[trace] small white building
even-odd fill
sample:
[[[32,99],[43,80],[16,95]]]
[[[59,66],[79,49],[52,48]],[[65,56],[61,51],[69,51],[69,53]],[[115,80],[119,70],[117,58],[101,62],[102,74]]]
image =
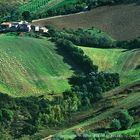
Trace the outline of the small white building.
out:
[[[46,33],[48,32],[48,29],[45,27],[41,27],[40,30],[41,32]]]
[[[39,26],[35,26],[35,30],[34,28],[35,32],[39,32],[40,31],[40,27]]]
[[[13,25],[12,24],[11,22],[3,22],[1,25],[1,27],[5,28],[9,28]]]

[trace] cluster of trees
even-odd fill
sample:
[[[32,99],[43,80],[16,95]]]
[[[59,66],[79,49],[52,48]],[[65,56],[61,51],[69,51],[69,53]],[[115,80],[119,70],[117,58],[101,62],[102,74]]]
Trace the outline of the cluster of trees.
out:
[[[10,0],[10,2],[8,1],[2,0],[0,3],[0,22],[6,20],[17,20],[21,18],[22,12],[26,12],[24,11],[30,12],[36,10],[36,12],[29,13],[31,14],[30,20],[31,19],[35,19],[47,17],[51,16],[62,15],[68,14],[75,13],[87,10],[90,10],[96,7],[105,5],[109,5],[123,3],[130,2],[134,2],[134,0],[79,0],[75,3],[71,2],[70,3],[62,4],[62,5],[55,8],[49,9],[50,10],[44,8],[44,9],[40,11],[39,8],[40,7],[48,2],[48,0],[37,1],[32,3],[32,5],[30,4],[25,6],[21,6],[21,4],[19,0]],[[22,7],[18,9],[23,9],[21,10],[14,10],[19,8],[18,7]],[[26,0],[22,1],[25,2],[26,2]],[[135,1],[139,1],[137,0],[135,0]],[[24,4],[23,2],[22,4]],[[23,10],[24,9],[26,10]]]
[[[10,1],[1,0],[3,1],[0,1],[0,22],[1,22],[7,19],[8,21],[10,19],[13,12],[17,6],[17,3],[13,3],[12,1],[8,2]]]
[[[5,94],[0,93],[0,139],[3,137],[7,138],[9,134],[11,140],[12,139],[19,138],[25,135],[32,135],[37,132],[40,128],[45,127],[53,127],[62,125],[67,119],[70,119],[71,112],[74,112],[78,110],[80,103],[78,97],[74,95],[70,96],[72,97],[67,96],[61,97],[58,96],[53,98],[51,101],[47,99],[43,96],[35,97],[26,97],[14,98],[9,96]]]
[[[88,47],[101,48],[114,48],[116,47],[116,43],[114,39],[112,38],[107,34],[106,33],[99,30],[93,27],[92,28],[86,29],[80,28],[76,30],[68,29],[63,29],[62,31],[58,31],[54,28],[49,26],[46,27],[49,28],[49,36],[55,38],[62,38],[70,41],[74,44],[80,46]]]
[[[57,39],[56,42],[57,46],[71,57],[74,62],[80,67],[81,73],[78,74],[72,77],[69,82],[72,86],[72,90],[69,92],[67,92],[67,95],[71,95],[72,94],[76,95],[80,100],[81,104],[85,106],[86,105],[92,105],[93,103],[93,101],[97,101],[102,98],[102,93],[109,90],[114,88],[120,85],[119,76],[119,74],[115,73],[110,73],[98,72],[98,66],[94,65],[92,61],[89,57],[84,54],[83,50],[75,46],[71,41],[63,39]]]
[[[92,60],[86,55],[84,54],[83,50],[79,48],[74,46],[74,45],[71,41],[64,39],[58,39],[56,42],[56,43],[58,47],[59,48],[67,53],[78,66],[79,66],[80,70],[81,70],[86,73],[93,72],[91,71],[96,72],[98,71],[98,66],[94,65],[93,64]]]
[[[81,29],[80,27],[80,29],[73,31],[75,30],[66,30],[59,36],[67,39],[68,39],[74,43],[75,44],[80,46],[84,46],[98,48],[110,48],[114,45],[114,41],[110,36],[103,32],[97,29],[93,28],[85,29]]]
[[[73,93],[76,93],[80,100],[82,105],[85,106],[92,106],[94,103],[95,102],[101,99],[103,95],[103,92],[110,90],[120,85],[119,78],[119,74],[115,73],[108,73],[100,72],[98,73],[93,72],[86,74],[87,75],[81,74],[77,75],[72,77],[70,80],[70,84],[72,85],[72,89]]]
[[[132,40],[124,41],[117,41],[116,46],[118,48],[131,49],[133,49],[140,48],[140,37],[137,38]]]
[[[129,49],[133,49],[140,48],[140,37],[131,40],[123,41],[117,41],[115,40],[105,33],[93,27],[88,29],[84,29],[80,28],[76,30],[68,29],[64,29],[61,31],[56,31],[53,27],[49,27],[49,35],[54,38],[62,38],[70,41],[74,44],[80,46],[88,47],[99,48],[118,48]]]

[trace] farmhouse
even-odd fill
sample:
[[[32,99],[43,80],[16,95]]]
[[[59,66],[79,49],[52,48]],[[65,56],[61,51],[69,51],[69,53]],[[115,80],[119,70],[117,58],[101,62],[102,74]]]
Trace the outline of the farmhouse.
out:
[[[28,22],[24,21],[19,21],[21,22],[5,22],[0,25],[0,32],[30,32],[31,30],[31,26]]]
[[[5,22],[1,24],[0,25],[0,32],[30,32],[31,30],[36,32],[43,33],[47,33],[48,31],[49,30],[45,27],[41,27],[33,25],[32,25],[26,21],[21,21],[19,22]]]
[[[5,22],[1,24],[1,28],[5,28],[3,29],[10,28],[12,25],[12,23],[8,22]]]

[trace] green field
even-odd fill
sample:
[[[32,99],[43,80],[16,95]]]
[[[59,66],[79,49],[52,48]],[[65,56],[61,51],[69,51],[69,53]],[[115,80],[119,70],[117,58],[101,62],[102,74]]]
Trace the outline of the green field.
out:
[[[20,6],[18,10],[22,12],[25,11],[30,11],[32,13],[41,12],[45,10],[46,11],[50,9],[57,8],[62,6],[66,4],[73,3],[74,3],[78,0],[32,0]]]
[[[57,53],[57,51],[55,45],[46,39],[38,39],[27,37],[20,37],[14,36],[0,35],[0,88],[0,92],[7,93],[11,93],[12,95],[16,95],[20,96],[25,95],[32,95],[44,94],[49,93],[53,91],[56,93],[60,93],[65,90],[70,88],[70,87],[67,81],[67,78],[71,76],[73,72],[71,69],[71,66],[66,63],[64,63],[63,57]]]
[[[59,55],[56,49],[55,45],[46,39],[38,39],[27,37],[19,37],[15,36],[1,35],[0,38],[0,51],[1,55],[0,60],[0,92],[9,93],[20,96],[24,95],[30,95],[34,94],[34,95],[50,93],[54,91],[56,93],[60,93],[65,90],[70,88],[67,79],[73,74],[72,67],[65,62],[63,56]],[[100,49],[84,47],[81,47],[85,52],[93,61],[95,64],[99,65],[99,71],[115,72],[119,72],[121,77],[121,84],[127,84],[140,79],[140,70],[135,70],[136,66],[140,63],[140,57],[139,59],[140,50],[134,50],[128,51],[121,49]]]
[[[99,66],[99,70],[101,71],[114,72],[118,72],[120,74],[121,80],[121,84],[126,84],[130,83],[134,81],[140,80],[140,70],[135,68],[140,64],[140,49],[133,50],[115,49],[99,49],[95,48],[81,47],[84,51],[93,61],[93,62]]]

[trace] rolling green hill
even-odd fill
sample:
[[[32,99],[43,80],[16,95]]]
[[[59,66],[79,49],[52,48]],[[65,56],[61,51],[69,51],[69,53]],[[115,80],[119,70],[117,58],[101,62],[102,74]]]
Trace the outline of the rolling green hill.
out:
[[[71,88],[70,87],[67,81],[67,78],[71,76],[73,72],[71,69],[71,66],[64,62],[63,57],[59,55],[56,49],[55,45],[46,39],[38,39],[26,37],[9,36],[5,35],[0,35],[0,91],[6,93],[11,93],[11,94],[20,96],[24,95],[39,94],[43,94],[54,91],[55,93],[59,93],[69,88]]]
[[[135,68],[140,64],[140,49],[133,50],[117,49],[99,49],[95,48],[81,47],[84,51],[93,61],[93,62],[99,66],[99,70],[101,71],[114,72],[118,72],[120,74],[121,78],[121,84],[127,84],[133,82],[131,81],[135,81],[140,80],[140,70]]]
[[[26,37],[20,37],[4,35],[0,35],[0,51],[1,55],[0,62],[0,92],[11,93],[17,95],[17,92],[19,96],[23,94],[30,95],[33,93],[38,95],[39,94],[49,93],[53,91],[59,93],[71,87],[68,85],[67,79],[72,75],[73,71],[71,66],[66,63],[64,59],[57,51],[54,44],[46,39],[38,39]],[[140,50],[127,51],[123,49],[100,49],[84,47],[81,47],[89,57],[93,60],[95,64],[99,65],[99,70],[103,71],[112,72],[119,72],[121,77],[121,84],[126,84],[140,79],[140,70],[136,68],[140,62],[139,56]]]

